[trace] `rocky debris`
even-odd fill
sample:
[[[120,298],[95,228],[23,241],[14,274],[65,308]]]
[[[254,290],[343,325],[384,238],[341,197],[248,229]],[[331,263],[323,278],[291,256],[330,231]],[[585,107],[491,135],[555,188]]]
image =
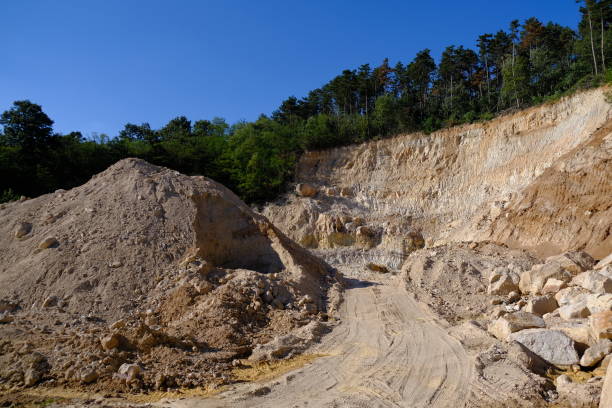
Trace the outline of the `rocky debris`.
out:
[[[0,324],[2,324],[11,323],[14,319],[14,317],[7,312],[1,312],[0,315]]]
[[[88,384],[93,382],[97,380],[99,376],[98,372],[94,369],[92,368],[88,368],[90,369],[85,369],[80,375],[80,381],[85,384]]]
[[[554,311],[559,307],[556,300],[553,296],[549,295],[539,296],[529,299],[524,309],[526,312],[541,316]]]
[[[522,311],[519,311],[502,316],[488,326],[488,331],[500,340],[507,340],[512,333],[531,328],[542,328],[546,327],[544,320],[540,317],[534,314]]]
[[[544,286],[541,291],[542,294],[551,294],[555,295],[556,294],[567,286],[567,283],[561,280],[555,279],[556,278],[551,278],[546,281],[546,282]]]
[[[552,278],[565,282],[569,282],[572,278],[572,273],[555,263],[535,265],[531,270],[523,272],[520,277],[519,287],[522,293],[539,294],[548,280]]]
[[[581,295],[585,295],[589,294],[589,291],[585,289],[580,287],[576,287],[572,286],[572,287],[565,288],[559,291],[555,296],[555,298],[560,306],[564,306],[576,300],[585,298]]]
[[[588,271],[580,274],[573,278],[572,283],[585,289],[591,292],[601,294],[608,293],[612,293],[612,279],[602,275],[595,271]]]
[[[519,331],[510,335],[509,339],[516,341],[524,346],[532,352],[546,361],[551,364],[561,366],[570,366],[579,362],[579,357],[575,348],[574,341],[562,332],[557,330],[541,329],[536,328]]]
[[[290,357],[301,352],[311,345],[318,341],[330,328],[326,325],[318,321],[314,321],[288,335],[277,337],[270,342],[265,344],[259,345],[254,349],[249,359],[256,362],[274,360]]]
[[[595,339],[612,339],[612,311],[606,311],[593,314],[594,315],[589,316],[589,325],[591,329],[592,335]]]
[[[296,185],[296,192],[299,196],[304,197],[314,197],[317,193],[317,188],[314,186],[310,184],[306,183],[300,183]]]
[[[57,297],[58,296],[50,296],[46,298],[45,299],[42,304],[42,307],[47,308],[52,307],[57,305],[59,300]]]
[[[584,367],[593,367],[611,353],[612,353],[612,342],[608,339],[604,339],[598,341],[593,345],[586,350],[583,355],[580,361],[580,365]]]
[[[571,252],[566,252],[559,255],[553,256],[546,259],[545,263],[550,264],[556,264],[569,271],[574,275],[576,275],[582,272],[587,271],[593,268],[596,262],[588,253],[581,251],[569,251]]]
[[[518,274],[512,272],[505,268],[496,268],[492,273],[489,278],[489,284],[487,292],[491,295],[508,295],[519,290],[519,278]]]
[[[561,331],[573,340],[579,345],[584,348],[593,343],[590,330],[587,319],[575,319],[571,321],[567,321],[559,318],[546,319],[546,325],[548,329]]]
[[[563,319],[568,320],[586,318],[591,314],[586,302],[586,300],[583,300],[568,304],[559,308],[559,314]]]
[[[141,372],[141,367],[137,364],[122,364],[118,369],[116,377],[125,381],[130,382],[136,380],[140,376]]]

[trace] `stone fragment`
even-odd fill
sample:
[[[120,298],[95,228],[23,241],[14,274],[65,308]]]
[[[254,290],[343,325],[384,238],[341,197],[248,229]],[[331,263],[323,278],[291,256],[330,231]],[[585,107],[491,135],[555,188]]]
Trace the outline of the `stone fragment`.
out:
[[[58,304],[58,298],[55,296],[49,296],[43,301],[42,306],[45,308],[47,308],[55,306]]]
[[[29,387],[35,385],[41,378],[41,372],[37,369],[35,367],[31,367],[26,370],[24,377],[24,383],[26,387]]]
[[[99,375],[95,369],[85,369],[80,375],[80,379],[82,383],[88,384],[93,382],[97,380],[99,376]]]
[[[593,314],[605,311],[609,311],[612,310],[612,294],[592,294],[586,296],[586,303],[592,315]]]
[[[598,270],[610,265],[612,265],[612,253],[609,254],[609,255],[599,261],[594,267],[594,269]]]
[[[141,373],[141,369],[139,365],[135,364],[131,364],[123,363],[119,368],[118,373],[120,377],[128,381],[128,382],[133,380],[137,378],[140,374]]]
[[[542,294],[553,294],[553,295],[559,292],[559,291],[567,286],[567,283],[561,280],[555,279],[556,278],[551,278],[546,281],[546,282],[544,286],[541,290]]]
[[[45,238],[44,240],[39,243],[39,248],[42,249],[47,249],[58,245],[59,244],[58,240],[54,237],[50,237],[52,236]]]
[[[493,295],[499,295],[503,296],[515,292],[519,289],[517,282],[513,279],[511,275],[507,273],[504,273],[499,275],[493,275],[488,287],[488,294]]]
[[[14,317],[7,312],[1,312],[0,315],[0,324],[11,323],[14,319]]]
[[[507,314],[499,318],[488,326],[488,330],[492,335],[501,340],[507,340],[512,333],[522,330],[532,328],[541,328],[545,327],[545,323],[542,318],[533,314],[522,311]]]
[[[109,264],[110,269],[111,268],[118,268],[122,266],[122,262],[120,261],[114,261]]]
[[[118,347],[120,343],[120,338],[118,334],[114,333],[112,334],[104,337],[100,339],[100,342],[104,350],[110,350]]]
[[[112,325],[111,323],[110,329],[116,330],[119,329],[124,328],[126,325],[126,323],[124,319],[122,319],[115,321]]]
[[[603,339],[598,341],[592,346],[587,349],[584,353],[580,361],[580,365],[584,367],[593,367],[609,354],[612,353],[612,342],[608,339]]]
[[[557,321],[550,321],[546,320],[547,327],[552,330],[558,330],[564,332],[569,337],[577,343],[583,345],[589,345],[593,343],[590,328],[587,319],[577,319],[570,321],[565,321],[561,320]]]
[[[592,269],[596,262],[589,254],[583,251],[572,251],[547,258],[545,262],[548,264],[556,264],[569,271],[574,275]]]
[[[592,292],[601,294],[606,293],[612,293],[612,279],[609,278],[595,271],[587,271],[589,272],[584,272],[578,275],[572,280],[572,284],[582,287]]]
[[[571,281],[573,274],[555,263],[543,264],[533,266],[531,270],[523,272],[520,276],[519,287],[522,293],[539,294],[547,281],[552,278],[566,282]]]
[[[539,316],[552,312],[558,308],[557,302],[553,296],[549,295],[547,296],[539,296],[528,300],[525,310],[526,312],[535,314]]]
[[[581,300],[577,302],[568,304],[559,308],[559,316],[565,320],[568,320],[588,317],[591,314],[588,308],[586,301]]]
[[[508,302],[512,303],[520,300],[521,298],[521,296],[519,292],[518,291],[514,291],[510,293],[509,292],[507,299]]]
[[[15,238],[19,239],[24,237],[29,234],[32,228],[32,224],[24,222],[19,222],[15,228],[14,234]]]
[[[314,186],[310,184],[306,183],[300,183],[296,185],[296,194],[302,197],[311,197],[315,196],[317,192],[317,188]]]
[[[596,339],[612,339],[612,311],[606,311],[604,312],[600,312],[589,316],[589,325],[591,329],[592,336]]]
[[[389,271],[387,267],[386,266],[373,263],[369,263],[365,266],[369,269],[376,272],[384,273],[388,273]]]
[[[578,363],[579,358],[574,345],[574,341],[561,331],[545,329],[528,329],[510,334],[510,340],[516,341],[524,346],[532,352],[551,364],[562,366],[569,366]]]
[[[580,298],[585,299],[584,295],[588,295],[589,291],[581,287],[568,287],[560,290],[555,296],[559,306],[564,306],[571,303]]]

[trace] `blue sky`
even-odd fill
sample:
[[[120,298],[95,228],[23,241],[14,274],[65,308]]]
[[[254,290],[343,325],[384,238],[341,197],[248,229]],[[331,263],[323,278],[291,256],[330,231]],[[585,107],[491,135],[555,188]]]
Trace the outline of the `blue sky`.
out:
[[[409,62],[420,49],[430,48],[437,59],[446,45],[473,45],[478,35],[507,27],[510,20],[534,16],[545,22],[552,21],[575,28],[578,20],[578,7],[574,0],[449,1],[389,1],[335,0],[284,1],[276,0],[247,1],[145,0],[21,0],[2,2],[0,10],[0,35],[2,39],[2,55],[0,59],[0,111],[9,108],[14,100],[27,99],[40,104],[55,123],[54,129],[62,133],[80,129],[86,136],[94,132],[116,135],[125,123],[149,122],[155,129],[180,114],[194,120],[222,116],[230,122],[255,119],[262,113],[270,114],[288,95],[302,96],[347,68],[355,68],[363,63],[378,64],[387,56],[393,62]]]

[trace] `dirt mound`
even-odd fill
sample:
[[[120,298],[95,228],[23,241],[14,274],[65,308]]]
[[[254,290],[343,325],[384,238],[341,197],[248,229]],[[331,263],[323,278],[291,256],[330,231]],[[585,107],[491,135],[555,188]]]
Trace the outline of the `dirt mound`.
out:
[[[140,389],[201,386],[224,382],[223,373],[257,345],[316,320],[325,320],[328,307],[340,287],[337,276],[329,266],[287,238],[264,217],[253,212],[228,189],[204,177],[191,177],[132,158],[119,162],[80,187],[0,207],[0,303],[3,323],[0,328],[0,389],[48,382],[76,384],[97,389]],[[38,355],[33,363],[25,360],[24,355]]]

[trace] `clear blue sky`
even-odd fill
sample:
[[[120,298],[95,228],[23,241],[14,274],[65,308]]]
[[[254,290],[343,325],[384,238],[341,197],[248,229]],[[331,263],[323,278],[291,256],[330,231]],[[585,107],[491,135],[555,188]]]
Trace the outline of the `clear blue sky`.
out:
[[[0,111],[8,109],[14,100],[29,99],[39,104],[55,122],[55,130],[61,132],[79,130],[88,135],[94,132],[116,135],[125,123],[149,122],[155,129],[180,114],[194,120],[221,116],[232,122],[242,119],[254,120],[262,113],[270,114],[288,95],[303,96],[310,90],[320,86],[345,69],[365,63],[378,64],[387,56],[393,62],[409,62],[418,50],[430,47],[436,59],[447,44],[473,46],[478,35],[507,27],[510,20],[534,16],[545,22],[552,21],[575,28],[578,20],[578,7],[574,0],[471,0],[408,1],[314,0],[305,1],[253,0],[198,1],[194,0],[27,0],[7,1],[0,5],[0,35],[2,39],[2,55],[0,59]]]

